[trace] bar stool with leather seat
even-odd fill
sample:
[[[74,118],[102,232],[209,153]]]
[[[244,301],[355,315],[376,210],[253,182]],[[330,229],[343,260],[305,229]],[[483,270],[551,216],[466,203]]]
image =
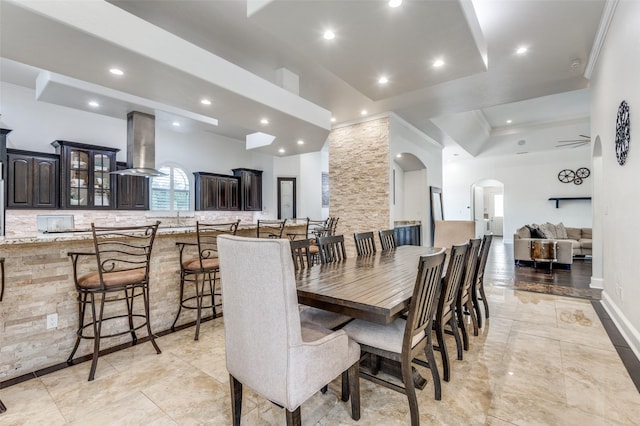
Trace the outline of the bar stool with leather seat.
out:
[[[2,301],[4,293],[5,278],[5,274],[4,265],[5,260],[4,258],[0,258],[1,280],[0,298],[0,302]],[[6,407],[0,399],[0,413],[7,411]]]
[[[257,238],[282,238],[282,236],[286,221],[286,219],[282,220],[257,220],[256,234]]]
[[[95,253],[69,252],[73,265],[73,277],[78,295],[79,323],[75,345],[67,361],[70,365],[82,339],[94,339],[93,358],[88,380],[94,380],[100,348],[101,338],[113,337],[131,333],[133,346],[137,343],[136,330],[146,327],[148,337],[157,353],[161,353],[151,329],[149,310],[149,273],[151,250],[160,221],[152,225],[121,227],[98,227],[91,223]],[[102,335],[104,323],[117,319],[128,320],[126,330],[113,330],[116,326],[110,327],[108,335]],[[108,316],[104,317],[105,303],[126,302],[126,311],[115,311]],[[79,270],[87,267],[90,262],[82,262],[78,260],[85,257],[94,257],[97,263],[97,270],[82,275]],[[134,313],[134,300],[142,295],[144,314]],[[91,313],[91,321],[85,324],[87,306]],[[89,328],[93,330],[92,334],[86,334]]]
[[[224,223],[204,223],[196,222],[196,243],[176,242],[180,250],[180,303],[178,312],[170,330],[175,331],[175,327],[183,308],[197,311],[195,335],[194,340],[198,340],[203,309],[212,309],[213,318],[217,318],[216,306],[221,306],[221,302],[216,305],[214,296],[222,296],[216,292],[216,281],[220,271],[217,253],[217,236],[224,234],[235,235],[240,221]],[[186,258],[185,249],[190,246],[197,246],[197,257]],[[185,283],[194,283],[195,295],[185,296]],[[205,305],[202,304],[206,298],[210,298],[210,303]],[[208,291],[204,284],[208,283]]]

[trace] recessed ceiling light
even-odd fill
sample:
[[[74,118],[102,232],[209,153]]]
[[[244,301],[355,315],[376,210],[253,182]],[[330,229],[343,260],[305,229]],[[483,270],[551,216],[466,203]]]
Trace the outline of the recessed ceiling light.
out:
[[[303,145],[304,143],[304,141],[302,140],[298,140],[297,143],[299,145]]]
[[[455,157],[459,156],[459,153],[453,153],[452,155]]]
[[[394,8],[398,7],[402,4],[402,0],[389,0],[388,3],[389,7]]]
[[[433,67],[434,67],[438,68],[443,66],[445,63],[443,59],[438,59],[433,62]]]
[[[96,108],[100,106],[100,104],[96,101],[89,101],[88,104],[90,106]]]
[[[110,73],[115,75],[120,76],[124,75],[124,73],[121,69],[117,68],[113,68],[109,69],[109,71]]]
[[[171,124],[176,127],[180,127],[180,123],[176,121]]]
[[[285,149],[283,148],[281,148],[277,151],[280,153],[285,153]]]
[[[396,156],[397,158],[401,158],[402,156],[401,152],[400,154],[399,152]]]
[[[381,76],[380,78],[379,76],[378,83],[381,84],[386,84],[390,81],[389,80],[387,76]]]
[[[366,116],[368,113],[369,112],[365,109],[364,108],[361,112],[362,117],[363,116]]]
[[[526,144],[526,140],[522,139],[520,140],[516,143],[520,146],[522,146]]]
[[[525,46],[521,46],[517,48],[516,53],[519,55],[524,55],[528,50],[529,49]]]
[[[325,30],[325,32],[323,34],[323,38],[327,40],[331,40],[335,38],[335,33],[331,30]]]
[[[507,125],[508,124],[511,124],[513,122],[511,121],[513,120],[510,119],[506,120]]]
[[[260,121],[261,124],[265,125],[269,124],[269,120],[266,118],[262,118]]]
[[[336,122],[336,118],[335,117],[331,117],[331,120],[329,120],[333,123],[335,123]]]
[[[201,104],[206,105],[211,105],[211,101],[208,99],[204,98],[200,100]]]

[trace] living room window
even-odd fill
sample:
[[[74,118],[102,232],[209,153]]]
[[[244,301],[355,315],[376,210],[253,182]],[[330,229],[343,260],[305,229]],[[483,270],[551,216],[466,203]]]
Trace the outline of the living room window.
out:
[[[190,204],[190,189],[188,176],[182,169],[172,166],[163,166],[158,170],[166,175],[152,178],[151,189],[151,210],[176,211],[182,211],[189,210]]]

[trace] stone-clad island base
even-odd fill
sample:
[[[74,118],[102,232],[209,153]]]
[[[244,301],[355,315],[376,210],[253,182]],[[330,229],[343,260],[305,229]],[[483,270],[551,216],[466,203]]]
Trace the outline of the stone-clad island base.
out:
[[[83,233],[42,235],[25,238],[4,238],[0,243],[0,257],[5,257],[6,271],[5,293],[0,308],[0,383],[14,378],[65,362],[73,347],[78,321],[77,293],[74,287],[72,265],[67,252],[93,252],[93,242],[91,233]],[[152,251],[150,277],[150,304],[151,327],[155,334],[169,329],[177,313],[179,302],[179,254],[176,241],[195,241],[195,228],[163,228],[161,223]],[[102,340],[101,349],[129,343],[131,339],[130,334]],[[81,357],[92,353],[92,341],[83,340],[75,356]],[[238,235],[255,236],[255,225],[241,225],[238,230]],[[195,311],[188,310],[182,314],[178,325],[195,321]],[[57,328],[46,329],[46,316],[56,312],[58,316]],[[283,237],[288,233],[304,233],[304,226],[295,225],[285,227]],[[123,301],[106,308],[126,310]],[[140,329],[138,335],[139,340],[146,336],[145,329]],[[143,308],[141,299],[136,301],[138,310]],[[103,327],[118,326],[115,321]],[[103,335],[110,334],[108,328],[103,330]]]

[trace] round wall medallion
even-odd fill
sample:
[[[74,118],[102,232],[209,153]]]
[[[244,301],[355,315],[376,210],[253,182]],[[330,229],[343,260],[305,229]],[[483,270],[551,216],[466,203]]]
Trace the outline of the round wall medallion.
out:
[[[630,140],[630,118],[629,107],[626,101],[622,101],[618,109],[616,127],[616,132],[615,143],[617,160],[620,165],[624,165],[626,161],[628,153]]]
[[[577,169],[576,174],[578,178],[586,178],[590,175],[590,171],[589,169],[585,167],[580,167],[582,168]]]
[[[558,177],[559,180],[564,183],[568,183],[573,181],[575,177],[575,172],[572,170],[568,169],[564,169],[559,172]]]

